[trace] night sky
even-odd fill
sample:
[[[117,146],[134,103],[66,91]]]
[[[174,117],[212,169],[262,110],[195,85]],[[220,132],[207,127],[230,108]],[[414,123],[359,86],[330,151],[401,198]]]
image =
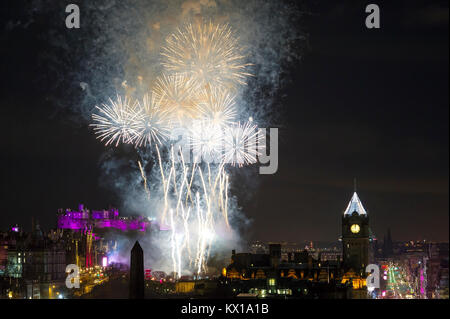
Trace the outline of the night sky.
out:
[[[449,217],[448,172],[448,1],[373,1],[381,7],[381,30],[365,29],[365,2],[340,1],[336,4],[324,4],[331,1],[312,1],[308,6],[310,13],[303,18],[301,26],[308,36],[308,47],[301,60],[280,76],[287,78],[286,85],[277,92],[276,103],[283,106],[283,116],[279,121],[279,169],[275,175],[257,176],[259,184],[252,196],[242,203],[245,214],[252,222],[246,231],[248,239],[283,241],[336,241],[340,233],[340,218],[353,193],[353,179],[357,178],[357,191],[369,215],[374,234],[381,239],[389,226],[394,240],[409,240],[424,239],[448,241]],[[109,204],[120,206],[119,201],[100,178],[99,161],[105,149],[86,125],[72,121],[73,114],[62,112],[57,108],[50,92],[54,89],[49,77],[43,77],[45,56],[58,56],[59,52],[49,50],[39,35],[45,29],[47,16],[28,21],[17,1],[1,1],[1,78],[0,111],[1,125],[0,154],[2,203],[0,225],[2,230],[16,223],[29,230],[33,215],[45,230],[55,226],[57,208],[74,207],[81,202],[90,208],[98,209],[107,208]],[[61,56],[63,63],[73,63],[68,57]]]

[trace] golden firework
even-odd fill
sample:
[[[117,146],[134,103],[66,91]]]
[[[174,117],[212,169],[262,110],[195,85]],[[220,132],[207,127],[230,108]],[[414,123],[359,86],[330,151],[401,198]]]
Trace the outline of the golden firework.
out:
[[[169,119],[172,125],[175,124],[183,124],[187,120],[196,118],[200,116],[198,105],[197,94],[195,94],[198,90],[198,85],[185,75],[180,74],[170,75],[171,76],[164,75],[157,78],[153,91],[162,109],[169,114]]]
[[[179,29],[166,39],[166,44],[162,49],[163,60],[162,64],[169,72],[185,74],[191,77],[202,86],[206,84],[217,85],[229,87],[238,84],[246,84],[246,77],[251,75],[246,69],[251,64],[245,63],[245,55],[241,54],[241,50],[238,44],[238,39],[234,36],[230,26],[227,24],[202,23],[194,24],[190,23]]]
[[[236,115],[235,96],[228,91],[227,89],[218,87],[211,87],[208,85],[198,93],[198,106],[202,119],[208,121],[213,126],[221,128],[231,124],[235,119]]]

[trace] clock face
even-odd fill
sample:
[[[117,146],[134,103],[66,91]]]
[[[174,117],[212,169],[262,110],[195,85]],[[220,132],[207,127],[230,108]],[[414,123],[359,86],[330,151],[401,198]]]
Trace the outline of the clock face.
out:
[[[355,233],[359,233],[360,229],[360,226],[358,224],[355,224],[351,225],[350,229],[352,233],[357,234]]]

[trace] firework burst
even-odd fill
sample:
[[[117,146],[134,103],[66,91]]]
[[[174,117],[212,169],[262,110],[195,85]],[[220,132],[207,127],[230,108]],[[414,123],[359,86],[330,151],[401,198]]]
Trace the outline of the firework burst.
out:
[[[137,102],[130,103],[132,102],[126,97],[123,99],[118,95],[116,101],[109,99],[110,104],[104,104],[100,107],[96,106],[100,114],[93,114],[92,118],[95,123],[91,125],[101,141],[105,141],[106,139],[105,145],[114,144],[114,142],[116,147],[120,142],[125,143],[130,143],[136,134],[136,119],[138,115],[137,108]]]
[[[201,113],[201,119],[208,121],[213,125],[222,128],[226,126],[231,124],[234,120],[237,114],[235,104],[235,96],[233,95],[227,90],[223,88],[212,87],[208,86],[199,92],[199,101],[198,106]]]
[[[160,144],[167,139],[169,135],[168,116],[167,112],[162,109],[160,104],[156,98],[152,95],[150,97],[147,93],[142,100],[143,101],[138,103],[137,116],[134,117],[135,121],[134,125],[135,129],[135,135],[133,138],[133,142],[137,147],[146,146],[147,144],[152,145],[152,143],[156,143]]]
[[[190,126],[189,131],[189,145],[193,150],[194,157],[194,161],[199,161],[200,158],[209,163],[214,161],[215,162],[220,162],[221,160],[223,145],[223,133],[224,129],[220,126],[209,121],[201,120],[197,120]]]
[[[225,151],[223,157],[223,161],[232,165],[240,167],[256,163],[261,147],[257,148],[257,144],[258,130],[256,125],[253,125],[251,121],[240,124],[241,123],[227,127],[224,134]]]
[[[168,37],[161,53],[164,60],[162,64],[169,72],[180,73],[189,75],[202,86],[206,84],[225,86],[232,86],[236,84],[246,84],[246,77],[252,75],[245,70],[250,64],[244,63],[245,56],[241,54],[238,44],[238,39],[234,36],[230,27],[226,24],[201,23],[187,24]]]
[[[190,145],[194,151],[194,157],[198,159],[200,157],[209,162],[213,161],[220,162],[221,157],[224,144],[224,132],[227,127],[232,124],[236,116],[234,96],[229,93],[229,91],[223,88],[212,88],[208,85],[204,89],[200,91],[198,101],[199,99],[198,107],[201,114],[200,119],[194,121],[189,129]]]
[[[183,125],[187,120],[196,118],[200,115],[198,107],[197,97],[195,93],[198,91],[198,87],[195,82],[185,75],[179,74],[167,76],[165,74],[157,79],[153,91],[163,111],[170,115],[169,119],[172,126],[177,125]]]

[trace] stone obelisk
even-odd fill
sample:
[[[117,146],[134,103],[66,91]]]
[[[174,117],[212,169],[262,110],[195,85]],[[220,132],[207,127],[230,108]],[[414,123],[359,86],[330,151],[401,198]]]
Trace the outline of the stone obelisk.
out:
[[[144,299],[144,264],[143,251],[138,241],[137,240],[131,251],[130,270],[130,284],[129,299]]]

